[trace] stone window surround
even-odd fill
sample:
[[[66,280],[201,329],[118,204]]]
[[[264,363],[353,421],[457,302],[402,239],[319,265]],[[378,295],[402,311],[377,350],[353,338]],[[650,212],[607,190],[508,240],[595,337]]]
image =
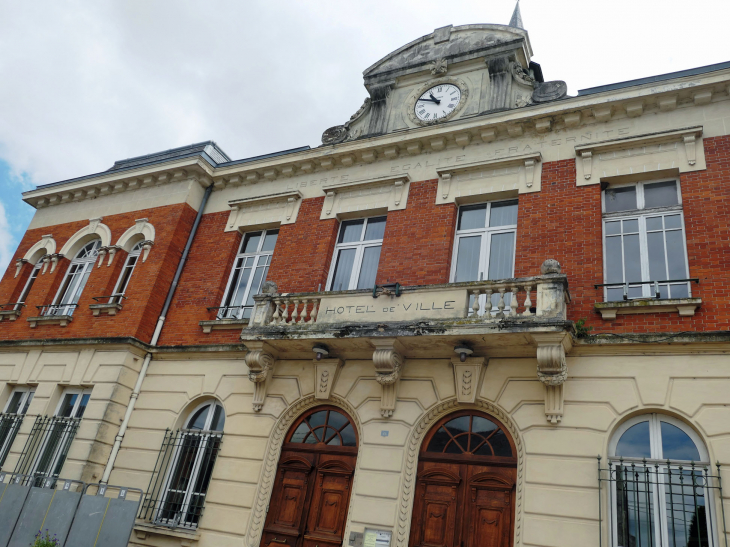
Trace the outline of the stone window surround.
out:
[[[407,173],[403,173],[326,185],[321,187],[325,194],[325,198],[320,219],[323,220],[335,218],[339,219],[372,216],[386,212],[406,209],[411,179]],[[356,207],[349,207],[346,202],[351,197],[359,198]],[[363,204],[362,198],[367,196],[376,196]]]
[[[303,196],[300,191],[287,191],[280,193],[251,197],[233,199],[228,202],[230,209],[229,217],[224,232],[234,231],[245,232],[277,226],[296,223]]]

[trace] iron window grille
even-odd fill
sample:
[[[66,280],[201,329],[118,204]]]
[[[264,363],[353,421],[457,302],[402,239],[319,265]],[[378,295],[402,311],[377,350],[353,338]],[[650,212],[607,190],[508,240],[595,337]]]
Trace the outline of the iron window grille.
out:
[[[205,500],[213,469],[221,447],[223,432],[185,429],[175,430],[166,430],[165,435],[145,499],[140,510],[140,518],[164,527],[196,529],[203,514]]]
[[[72,442],[78,429],[81,420],[80,416],[75,418],[56,416],[37,416],[14,471],[17,474],[28,475],[35,483],[42,484],[44,479],[49,478],[57,479],[62,469]]]
[[[606,467],[602,467],[600,455],[598,459],[599,497],[599,546],[602,546],[603,530],[601,506],[603,488],[607,488],[609,508],[609,546],[614,547],[711,547],[728,546],[719,462],[714,470],[712,464],[677,462],[667,460],[625,459],[609,460]],[[714,509],[713,499],[718,499],[719,515]],[[723,535],[718,538],[720,529]]]

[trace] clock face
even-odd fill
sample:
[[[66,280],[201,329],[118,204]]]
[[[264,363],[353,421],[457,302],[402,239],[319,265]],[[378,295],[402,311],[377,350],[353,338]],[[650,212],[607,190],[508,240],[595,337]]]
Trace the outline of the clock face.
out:
[[[416,101],[415,106],[415,114],[418,119],[426,122],[439,120],[444,118],[450,114],[456,109],[460,102],[462,94],[460,88],[453,84],[441,84],[433,87],[424,92]]]

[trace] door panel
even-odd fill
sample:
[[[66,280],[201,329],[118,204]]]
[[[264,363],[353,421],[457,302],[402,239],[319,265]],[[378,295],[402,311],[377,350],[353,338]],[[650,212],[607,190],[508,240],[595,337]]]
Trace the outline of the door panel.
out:
[[[271,540],[278,535],[279,540],[287,539],[286,544],[292,547],[296,544],[296,540],[300,535],[310,483],[310,478],[315,462],[315,454],[297,454],[284,452],[277,472],[264,531],[271,533],[263,536],[262,545],[268,545]],[[282,538],[283,533],[288,538]]]
[[[461,482],[460,473],[460,466],[427,462],[421,462],[419,465],[413,516],[411,530],[411,545],[422,547],[459,547],[455,536],[458,510],[459,487]]]
[[[469,478],[464,515],[467,520],[467,524],[464,529],[464,547],[507,547],[511,546],[513,479],[514,469],[492,468],[486,466],[468,466],[467,473]]]
[[[305,537],[331,541],[338,544],[342,543],[350,495],[350,491],[355,464],[355,458],[344,456],[329,456],[322,454],[318,464],[317,477],[309,510],[309,516],[307,529]]]

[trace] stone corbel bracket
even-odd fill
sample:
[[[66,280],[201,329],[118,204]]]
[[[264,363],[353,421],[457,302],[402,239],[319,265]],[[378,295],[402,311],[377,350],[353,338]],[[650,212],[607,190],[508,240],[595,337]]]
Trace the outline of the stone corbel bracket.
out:
[[[342,360],[338,358],[331,359],[313,360],[314,365],[315,383],[315,398],[319,400],[329,400],[333,388],[337,380],[338,374],[343,364]]]
[[[600,183],[602,179],[629,176],[637,174],[672,170],[679,173],[688,172],[706,169],[703,142],[703,126],[696,126],[682,129],[608,140],[575,147],[576,157],[576,184],[580,186]]]
[[[566,354],[572,349],[572,340],[569,334],[564,332],[554,333],[535,333],[531,335],[537,347],[537,377],[545,386],[545,413],[547,421],[556,426],[563,418],[564,395],[563,387],[568,375],[568,370],[566,360]]]
[[[142,242],[142,262],[145,263],[153,246],[155,241],[150,240],[146,240]]]
[[[63,258],[64,258],[64,255],[59,253],[55,253],[51,255],[50,256],[50,260],[51,266],[50,273],[54,272],[59,261]]]
[[[298,190],[279,193],[256,197],[235,199],[228,202],[231,209],[225,231],[242,231],[268,225],[281,224],[279,225],[293,224],[297,218],[303,195]]]
[[[463,363],[457,356],[452,359],[454,371],[456,396],[459,403],[466,403],[471,404],[475,403],[477,395],[480,389],[482,371],[486,368],[487,358],[483,357],[468,357]]]
[[[15,278],[17,278],[24,264],[28,263],[29,261],[23,258],[20,258],[16,260],[16,271],[14,277]]]
[[[436,204],[459,203],[481,196],[486,196],[508,192],[519,194],[540,191],[541,187],[542,157],[540,153],[534,153],[441,168],[436,169],[439,179],[439,188],[436,199]]]
[[[268,389],[268,387],[278,355],[278,351],[266,342],[258,341],[245,341],[248,351],[245,357],[245,362],[249,369],[248,377],[250,381],[254,383],[254,391],[252,404],[254,412],[259,412],[263,407]]]
[[[401,343],[394,338],[371,339],[371,343],[375,348],[373,355],[373,362],[376,373],[376,380],[381,386],[381,403],[380,408],[382,418],[391,418],[396,407],[398,386],[403,365],[405,360],[404,355],[404,349]]]
[[[342,182],[335,184],[321,186],[325,194],[325,199],[320,219],[337,218],[340,214],[358,211],[370,211],[379,210],[386,211],[402,210],[406,208],[410,184],[410,178],[408,174],[400,174],[361,180]]]

